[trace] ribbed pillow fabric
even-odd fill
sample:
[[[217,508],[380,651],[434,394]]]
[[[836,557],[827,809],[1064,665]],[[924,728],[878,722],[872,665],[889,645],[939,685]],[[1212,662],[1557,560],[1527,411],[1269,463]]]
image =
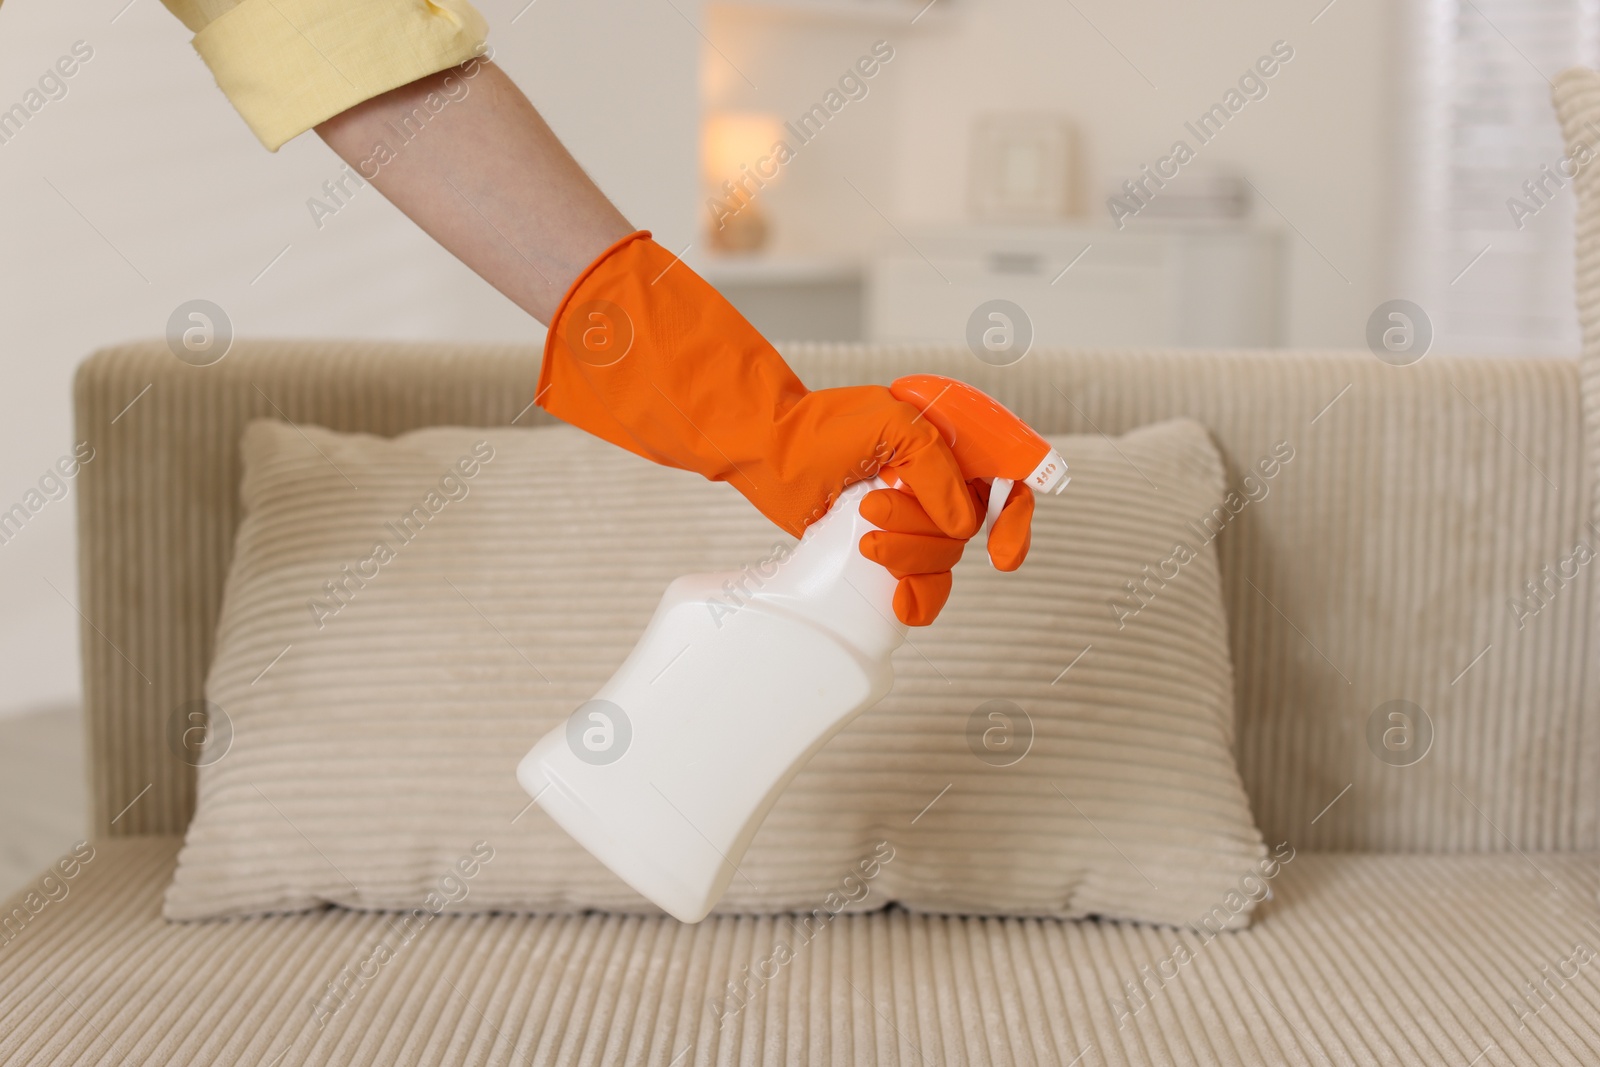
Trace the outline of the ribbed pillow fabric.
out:
[[[756,567],[789,542],[730,488],[654,465],[569,429],[430,428],[390,439],[256,420],[243,437],[243,512],[207,687],[212,717],[203,749],[173,745],[201,766],[198,803],[164,907],[170,919],[308,909],[328,902],[371,909],[655,911],[552,824],[515,784],[513,767],[534,741],[590,696],[625,657],[668,582],[683,573]],[[1220,457],[1199,424],[1177,419],[1123,435],[1055,437],[1073,475],[1066,492],[1039,501],[1030,559],[1018,574],[996,573],[975,545],[957,570],[954,596],[936,625],[914,631],[895,659],[895,690],[831,741],[795,779],[762,826],[719,912],[869,910],[892,900],[914,910],[986,914],[1118,917],[1172,923],[1247,921],[1265,852],[1231,756],[1234,695],[1213,537],[1293,455],[1265,459],[1243,489],[1227,492]]]

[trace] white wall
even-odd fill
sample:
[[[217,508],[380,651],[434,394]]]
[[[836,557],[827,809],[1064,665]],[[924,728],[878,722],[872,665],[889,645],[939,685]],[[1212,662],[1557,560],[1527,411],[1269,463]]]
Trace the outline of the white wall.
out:
[[[48,466],[72,448],[69,381],[77,361],[96,347],[136,337],[159,336],[176,305],[200,296],[222,305],[240,334],[538,341],[543,329],[420,234],[369,187],[318,229],[305,203],[340,164],[312,134],[271,155],[262,149],[220,94],[177,20],[150,0],[9,0],[0,9],[0,108],[8,108],[79,39],[94,49],[62,99],[48,103],[0,152],[0,508],[19,502]],[[478,0],[490,24],[496,59],[516,78],[585,166],[628,216],[677,248],[690,239],[694,221],[700,37],[670,5],[611,0],[525,5],[527,0]],[[74,506],[71,498],[46,506],[0,554],[0,715],[76,698],[78,687]],[[680,10],[697,15],[694,2],[674,0]]]

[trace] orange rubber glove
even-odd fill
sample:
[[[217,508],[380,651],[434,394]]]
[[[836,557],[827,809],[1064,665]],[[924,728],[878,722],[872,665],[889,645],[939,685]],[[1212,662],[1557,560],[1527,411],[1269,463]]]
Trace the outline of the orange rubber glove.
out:
[[[945,535],[913,496],[893,488],[869,492],[860,505],[863,517],[880,528],[863,536],[860,546],[863,556],[883,565],[899,580],[893,603],[898,618],[912,626],[930,624],[948,600],[952,586],[952,567],[961,559],[966,541]],[[1028,485],[1014,483],[1005,505],[991,529],[986,545],[993,565],[1001,571],[1015,571],[1029,552],[1035,498]],[[968,483],[979,512],[986,507],[990,482],[975,479]]]
[[[915,407],[895,399],[886,388],[872,385],[808,391],[767,341],[710,285],[640,230],[610,247],[575,280],[551,321],[535,400],[554,416],[655,462],[730,483],[770,520],[796,537],[825,513],[846,486],[877,475],[907,490],[894,493],[910,503],[880,505],[885,536],[869,556],[900,578],[894,603],[897,616],[912,626],[930,623],[949,595],[950,575],[942,563],[979,529],[981,509],[943,438]]]

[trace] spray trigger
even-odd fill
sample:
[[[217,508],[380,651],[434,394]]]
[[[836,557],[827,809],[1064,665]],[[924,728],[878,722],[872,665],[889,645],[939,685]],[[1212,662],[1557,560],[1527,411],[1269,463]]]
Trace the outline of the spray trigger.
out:
[[[1010,478],[997,477],[992,480],[986,512],[980,531],[986,538],[1004,507],[1015,482]]]

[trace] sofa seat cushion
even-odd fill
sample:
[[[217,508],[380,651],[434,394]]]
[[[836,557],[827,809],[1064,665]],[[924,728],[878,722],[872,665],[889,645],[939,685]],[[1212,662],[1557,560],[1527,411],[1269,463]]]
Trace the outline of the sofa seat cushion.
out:
[[[695,927],[644,915],[439,915],[407,934],[404,915],[341,910],[191,923],[163,921],[160,900],[178,849],[178,838],[127,838],[96,843],[93,860],[0,948],[0,1063],[17,1064],[460,1064],[631,1063],[680,1066],[711,1063],[964,1064],[1345,1064],[1572,1065],[1600,1063],[1599,854],[1376,855],[1302,853],[1284,865],[1252,927],[1207,938],[1171,928],[1118,922],[946,917],[891,911],[841,915],[805,938],[781,917],[717,916]]]

